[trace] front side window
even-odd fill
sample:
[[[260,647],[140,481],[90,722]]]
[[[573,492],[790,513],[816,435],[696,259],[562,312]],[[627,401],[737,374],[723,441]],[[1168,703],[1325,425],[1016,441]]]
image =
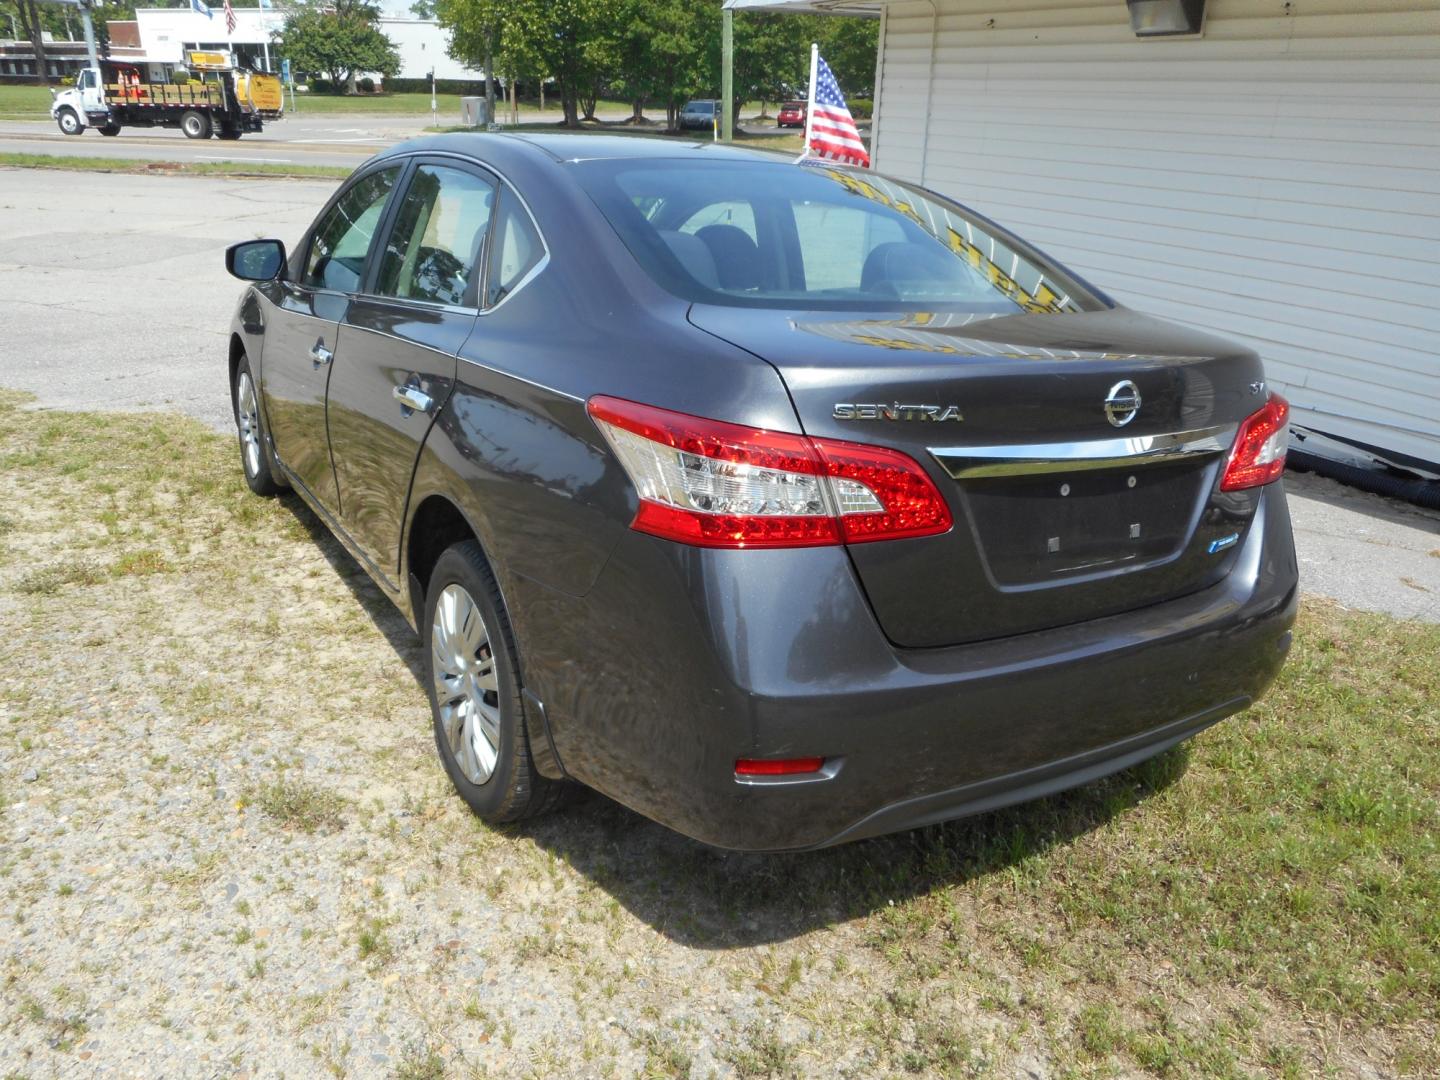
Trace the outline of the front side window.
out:
[[[573,165],[578,179],[643,268],[662,286],[688,300],[731,306],[845,310],[856,308],[938,310],[994,314],[1057,313],[1104,309],[1108,304],[1067,271],[991,223],[953,203],[903,183],[845,169],[764,162],[590,160]]]
[[[368,174],[353,184],[332,207],[314,231],[302,281],[306,286],[343,292],[357,292],[363,275],[366,256],[400,169],[396,166]]]
[[[416,168],[385,244],[376,286],[379,295],[451,305],[465,304],[491,219],[495,198],[494,183],[466,170],[429,164]]]

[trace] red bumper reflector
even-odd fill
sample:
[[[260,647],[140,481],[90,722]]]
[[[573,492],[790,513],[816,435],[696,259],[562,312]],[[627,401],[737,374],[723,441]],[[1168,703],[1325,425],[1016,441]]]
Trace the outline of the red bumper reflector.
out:
[[[805,757],[790,759],[737,759],[734,772],[738,775],[765,776],[806,774],[819,772],[824,764],[824,757]]]

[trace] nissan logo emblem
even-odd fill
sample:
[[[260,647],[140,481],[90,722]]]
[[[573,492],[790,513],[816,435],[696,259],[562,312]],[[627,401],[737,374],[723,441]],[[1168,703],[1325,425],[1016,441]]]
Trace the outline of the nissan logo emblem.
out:
[[[1118,428],[1127,425],[1138,413],[1143,401],[1140,392],[1134,381],[1122,380],[1111,387],[1103,403],[1105,415],[1111,425]]]

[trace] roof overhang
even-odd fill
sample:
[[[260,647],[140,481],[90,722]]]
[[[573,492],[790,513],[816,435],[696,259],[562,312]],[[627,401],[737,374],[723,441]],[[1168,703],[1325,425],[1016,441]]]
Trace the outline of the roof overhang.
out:
[[[886,0],[724,0],[722,8],[733,10],[747,10],[789,13],[819,14],[868,18],[877,18]]]

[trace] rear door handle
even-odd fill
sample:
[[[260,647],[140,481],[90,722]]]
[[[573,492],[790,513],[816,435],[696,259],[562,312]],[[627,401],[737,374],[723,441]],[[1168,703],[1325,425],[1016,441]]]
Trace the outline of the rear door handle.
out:
[[[331,363],[334,353],[325,347],[323,338],[317,340],[310,352],[315,368]]]
[[[433,399],[427,394],[418,388],[407,384],[395,386],[392,391],[394,398],[406,408],[411,410],[428,413],[433,403]]]

